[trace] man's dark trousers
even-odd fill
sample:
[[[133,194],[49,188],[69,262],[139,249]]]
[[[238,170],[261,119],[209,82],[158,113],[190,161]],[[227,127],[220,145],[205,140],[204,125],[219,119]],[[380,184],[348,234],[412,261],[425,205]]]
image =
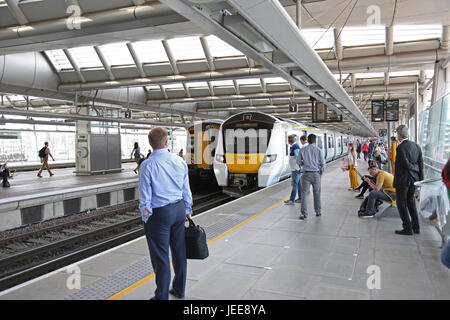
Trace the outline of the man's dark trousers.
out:
[[[177,293],[184,295],[187,269],[185,241],[185,225],[186,213],[184,201],[181,200],[176,203],[153,209],[152,214],[144,225],[145,232],[149,248],[151,261],[156,276],[155,279],[157,288],[155,291],[155,299],[167,300],[169,296],[169,289],[171,277],[169,255],[169,245],[172,255],[172,261],[175,274],[172,286]]]
[[[410,231],[419,231],[419,225],[418,214],[416,206],[414,192],[415,194],[415,188],[414,184],[410,182],[409,185],[396,188],[397,203],[397,207],[399,212],[400,217],[403,223],[403,229]]]

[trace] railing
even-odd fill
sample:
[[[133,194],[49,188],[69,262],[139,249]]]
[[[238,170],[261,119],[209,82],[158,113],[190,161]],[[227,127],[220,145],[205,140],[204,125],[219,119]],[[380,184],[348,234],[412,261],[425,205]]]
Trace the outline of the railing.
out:
[[[444,231],[447,221],[447,216],[450,209],[450,204],[447,193],[447,189],[441,178],[432,178],[414,183],[419,188],[420,192],[419,212],[423,220],[432,224],[440,234],[442,241],[442,246],[446,244],[449,235]]]

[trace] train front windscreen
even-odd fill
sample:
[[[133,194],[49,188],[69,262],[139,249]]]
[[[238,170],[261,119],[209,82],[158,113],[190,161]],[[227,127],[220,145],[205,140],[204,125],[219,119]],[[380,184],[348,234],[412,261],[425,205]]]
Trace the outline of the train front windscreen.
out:
[[[222,125],[222,129],[225,154],[224,159],[227,164],[229,172],[234,173],[257,173],[260,166],[264,158],[270,139],[275,120],[271,117],[266,115],[253,113],[255,114],[240,114],[230,119]]]

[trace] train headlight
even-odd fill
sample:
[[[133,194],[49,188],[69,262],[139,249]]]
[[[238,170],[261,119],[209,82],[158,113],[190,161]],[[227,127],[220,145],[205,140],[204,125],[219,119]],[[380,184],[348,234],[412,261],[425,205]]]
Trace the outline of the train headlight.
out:
[[[225,163],[225,157],[223,155],[217,154],[216,155],[216,161],[221,163]]]
[[[277,157],[277,154],[267,154],[264,158],[263,163],[270,163],[275,161]]]

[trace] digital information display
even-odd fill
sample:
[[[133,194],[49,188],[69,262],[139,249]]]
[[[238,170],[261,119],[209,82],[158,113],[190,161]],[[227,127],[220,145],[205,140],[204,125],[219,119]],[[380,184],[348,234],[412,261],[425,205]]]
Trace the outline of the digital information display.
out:
[[[393,121],[395,122],[399,120],[399,100],[387,100],[385,101],[386,107],[386,121]]]
[[[383,122],[384,120],[384,101],[382,100],[372,100],[371,104],[372,112],[372,122]]]

